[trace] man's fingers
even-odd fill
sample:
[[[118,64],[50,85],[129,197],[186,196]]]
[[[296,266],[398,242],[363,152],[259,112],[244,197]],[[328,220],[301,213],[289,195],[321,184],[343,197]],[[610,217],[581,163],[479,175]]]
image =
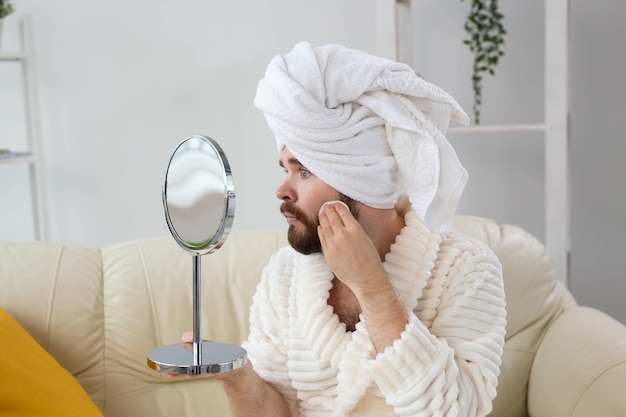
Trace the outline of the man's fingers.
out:
[[[192,343],[194,342],[194,338],[193,331],[189,330],[182,333],[181,338],[182,342],[185,343]],[[203,338],[202,342],[210,342],[210,340],[204,339]]]
[[[186,331],[182,333],[181,338],[183,342],[188,343],[192,343],[193,341],[193,331]]]

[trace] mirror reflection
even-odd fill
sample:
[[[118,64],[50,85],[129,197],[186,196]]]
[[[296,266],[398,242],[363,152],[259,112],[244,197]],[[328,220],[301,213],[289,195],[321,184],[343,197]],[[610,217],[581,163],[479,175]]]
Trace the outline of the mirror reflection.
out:
[[[223,235],[230,229],[234,208],[234,194],[231,175],[222,151],[212,139],[202,136],[193,136],[183,141],[173,153],[168,166],[163,192],[163,199],[168,225],[173,236],[184,249],[197,253],[208,253],[221,245]]]

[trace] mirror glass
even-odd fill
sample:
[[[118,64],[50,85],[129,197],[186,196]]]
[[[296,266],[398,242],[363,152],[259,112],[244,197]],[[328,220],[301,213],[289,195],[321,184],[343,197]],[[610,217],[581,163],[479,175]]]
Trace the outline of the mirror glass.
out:
[[[173,153],[168,164],[163,187],[163,202],[167,224],[174,238],[182,248],[191,253],[200,254],[210,253],[221,246],[229,233],[234,217],[235,197],[231,170],[223,151],[217,143],[209,137],[195,135],[183,140]]]

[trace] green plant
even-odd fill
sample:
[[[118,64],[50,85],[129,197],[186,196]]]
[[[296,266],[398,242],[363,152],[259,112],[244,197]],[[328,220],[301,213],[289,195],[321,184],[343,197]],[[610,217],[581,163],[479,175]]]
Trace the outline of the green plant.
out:
[[[503,25],[504,15],[498,11],[498,0],[472,0],[469,12],[464,27],[469,37],[462,42],[469,47],[474,56],[472,80],[474,95],[473,111],[475,123],[480,124],[480,109],[482,102],[482,82],[484,73],[494,74],[500,58],[504,55],[503,47],[504,43],[504,35],[507,33]]]
[[[13,6],[9,0],[0,0],[0,19],[1,19],[12,13],[14,9]]]

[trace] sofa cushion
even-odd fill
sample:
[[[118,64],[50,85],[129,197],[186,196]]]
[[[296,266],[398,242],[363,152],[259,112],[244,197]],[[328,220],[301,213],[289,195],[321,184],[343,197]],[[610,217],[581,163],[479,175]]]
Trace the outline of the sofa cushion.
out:
[[[102,416],[101,412],[82,387],[69,372],[65,369],[32,338],[20,324],[16,321],[4,310],[0,308],[0,388],[0,402],[3,415],[20,416],[52,416],[81,417]]]

